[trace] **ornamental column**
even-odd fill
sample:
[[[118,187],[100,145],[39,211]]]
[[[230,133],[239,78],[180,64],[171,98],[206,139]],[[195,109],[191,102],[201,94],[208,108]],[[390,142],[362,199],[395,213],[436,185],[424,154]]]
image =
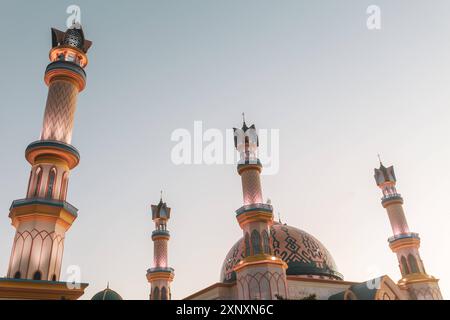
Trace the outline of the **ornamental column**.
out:
[[[81,25],[75,23],[65,32],[52,28],[52,47],[49,56],[51,62],[46,69],[44,79],[49,88],[40,140],[32,143],[26,148],[25,157],[31,165],[31,171],[25,199],[12,201],[9,216],[16,230],[9,265],[7,277],[13,279],[44,280],[54,282],[58,282],[60,278],[65,236],[66,231],[70,228],[77,215],[77,209],[66,201],[70,171],[78,165],[80,158],[78,151],[71,145],[71,141],[78,93],[85,89],[86,77],[84,69],[89,61],[86,54],[92,43],[85,39]]]
[[[174,269],[169,267],[168,258],[168,243],[170,239],[170,234],[167,228],[167,223],[170,218],[171,209],[163,201],[161,196],[160,204],[151,206],[152,214],[152,219],[155,224],[155,229],[152,233],[152,239],[154,243],[154,258],[153,267],[147,270],[147,279],[151,286],[150,300],[171,300],[171,290],[170,286],[174,278]]]
[[[441,300],[442,296],[438,284],[438,280],[432,276],[428,275],[425,270],[424,264],[419,254],[420,240],[419,234],[410,231],[403,208],[403,199],[396,189],[396,179],[393,166],[386,168],[380,161],[380,168],[375,170],[375,180],[383,195],[381,201],[382,205],[387,211],[393,233],[393,236],[388,239],[389,245],[392,251],[396,253],[402,278],[398,283],[400,287],[408,292],[410,299],[421,300]]]
[[[259,143],[255,125],[248,127],[244,121],[241,129],[234,129],[235,139],[235,146],[240,154],[240,158],[237,168],[238,172],[241,177],[243,194],[243,206],[236,211],[236,217],[244,235],[245,251],[245,257],[240,263],[236,265],[234,270],[237,276],[238,298],[242,300],[272,300],[280,297],[287,298],[288,294],[287,290],[286,271],[287,267],[286,263],[274,255],[270,239],[270,228],[273,223],[273,209],[271,205],[263,203],[260,175],[262,170],[262,165],[257,156]]]

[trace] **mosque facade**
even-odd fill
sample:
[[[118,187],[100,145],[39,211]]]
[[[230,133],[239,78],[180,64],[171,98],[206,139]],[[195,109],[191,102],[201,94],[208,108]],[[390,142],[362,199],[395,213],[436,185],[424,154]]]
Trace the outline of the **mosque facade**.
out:
[[[396,189],[397,181],[393,166],[385,167],[381,162],[374,174],[376,185],[382,191],[381,206],[386,210],[393,233],[388,240],[390,249],[397,257],[402,278],[396,282],[386,275],[363,282],[345,281],[331,254],[317,238],[302,230],[275,220],[272,205],[263,201],[261,174],[263,167],[258,157],[259,141],[255,125],[248,126],[244,120],[242,127],[235,129],[235,147],[241,156],[236,169],[242,184],[242,206],[235,211],[236,221],[242,231],[242,235],[226,254],[218,282],[185,298],[187,300],[300,300],[309,299],[332,300],[438,300],[442,298],[437,279],[427,273],[419,252],[421,239],[418,234],[410,230],[403,207],[403,199]],[[87,53],[93,43],[86,39],[81,25],[75,23],[65,32],[52,28],[52,47],[49,54],[50,62],[46,69],[44,79],[49,89],[40,139],[27,146],[25,156],[31,167],[25,198],[12,201],[9,217],[16,232],[12,241],[10,258],[6,277],[0,279],[0,299],[80,299],[88,283],[68,283],[60,280],[61,270],[66,233],[77,218],[78,210],[66,200],[70,173],[80,162],[79,152],[71,143],[78,94],[84,90],[86,82]],[[171,210],[161,197],[160,203],[151,206],[152,218],[155,225],[151,238],[154,244],[154,261],[145,275],[149,284],[149,300],[168,300],[172,298],[171,284],[175,279],[175,271],[169,264],[169,247],[170,233],[167,225],[171,217]],[[94,295],[91,300],[122,300],[121,296],[107,285],[106,289]]]

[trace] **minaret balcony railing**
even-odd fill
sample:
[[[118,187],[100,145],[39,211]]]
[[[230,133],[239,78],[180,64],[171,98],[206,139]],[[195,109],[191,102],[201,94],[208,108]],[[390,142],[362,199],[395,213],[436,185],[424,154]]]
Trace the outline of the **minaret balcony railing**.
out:
[[[403,200],[400,194],[396,193],[392,194],[390,194],[384,195],[381,199],[382,203],[393,200]]]
[[[79,74],[86,80],[86,73],[83,68],[74,62],[68,61],[61,61],[57,60],[57,61],[52,62],[48,65],[46,69],[46,73],[53,70],[58,69],[65,69],[76,73]]]
[[[31,198],[27,199],[24,199],[14,200],[12,204],[11,205],[10,210],[14,209],[15,208],[21,207],[29,205],[45,205],[62,208],[69,212],[71,214],[75,217],[79,216],[78,215],[78,210],[76,207],[65,201],[51,199],[41,198]]]
[[[60,141],[50,140],[38,140],[28,145],[25,152],[25,156],[28,162],[33,165],[37,157],[43,154],[50,155],[48,154],[55,155],[60,157],[66,161],[70,169],[72,169],[77,166],[80,160],[80,155],[77,149],[71,145]]]
[[[55,140],[39,140],[31,143],[27,146],[25,153],[27,153],[34,149],[41,147],[50,147],[59,148],[67,151],[71,153],[79,159],[80,158],[80,154],[78,150],[73,146],[64,142]]]
[[[253,204],[245,205],[236,210],[236,215],[240,216],[238,215],[245,213],[245,212],[254,211],[258,210],[259,211],[273,212],[273,208],[272,205],[268,204],[260,203],[257,203]]]
[[[151,268],[147,270],[147,273],[157,273],[161,272],[168,273],[174,273],[174,269],[170,267],[164,267],[166,268],[160,267],[154,267],[156,268]]]
[[[251,165],[255,165],[263,167],[262,166],[262,164],[259,158],[245,158],[238,161],[238,169],[240,166]]]
[[[154,230],[152,233],[152,237],[155,236],[170,236],[170,232],[167,230]]]
[[[395,241],[400,239],[411,238],[420,239],[419,234],[417,233],[403,233],[401,234],[395,235],[389,238],[388,237],[388,242],[391,243]]]

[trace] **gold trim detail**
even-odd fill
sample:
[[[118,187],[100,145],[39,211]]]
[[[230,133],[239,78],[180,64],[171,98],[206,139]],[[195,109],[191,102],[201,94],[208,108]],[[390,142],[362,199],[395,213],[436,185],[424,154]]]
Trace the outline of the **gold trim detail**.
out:
[[[69,229],[73,222],[76,218],[64,208],[41,204],[31,204],[18,207],[12,208],[9,214],[13,225],[17,228],[20,222],[31,220],[50,220],[61,225],[67,230]]]
[[[264,254],[258,254],[260,255],[249,256],[244,259],[234,267],[234,271],[238,272],[242,269],[246,267],[256,265],[263,264],[276,265],[282,267],[283,269],[287,269],[288,265],[281,259],[275,256]]]
[[[245,212],[237,216],[237,220],[242,229],[246,224],[253,222],[263,222],[271,224],[273,220],[273,214],[272,212],[260,211],[254,210],[256,211],[251,211]]]
[[[431,282],[435,283],[439,281],[439,279],[437,279],[432,276],[422,273],[415,273],[407,275],[398,281],[398,285],[402,288],[406,288],[409,284],[418,283],[424,283]]]
[[[64,161],[66,166],[70,169],[75,168],[79,163],[79,158],[70,152],[63,149],[57,147],[47,146],[38,146],[34,147],[25,154],[26,160],[32,165],[37,164],[44,160],[54,159],[52,163],[56,165],[58,160],[60,161]]]
[[[401,249],[406,248],[414,247],[415,248],[419,248],[420,246],[420,239],[414,238],[401,238],[403,239],[398,239],[390,243],[389,246],[393,252],[395,252]]]
[[[28,281],[26,280],[0,279],[0,299],[9,299],[32,300],[77,300],[84,294],[84,290],[89,285],[84,283],[78,284],[79,288],[69,289],[66,282],[58,282],[54,283],[50,282]]]
[[[147,278],[149,282],[155,281],[158,280],[163,280],[167,281],[172,282],[174,278],[174,274],[171,272],[157,272],[153,273],[147,273]]]

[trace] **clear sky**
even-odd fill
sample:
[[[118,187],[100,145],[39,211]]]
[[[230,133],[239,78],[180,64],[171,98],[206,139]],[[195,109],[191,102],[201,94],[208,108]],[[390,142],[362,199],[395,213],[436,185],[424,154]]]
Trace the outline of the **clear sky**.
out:
[[[68,200],[79,209],[79,217],[66,236],[63,270],[70,265],[80,265],[83,281],[90,283],[84,298],[89,298],[108,283],[126,299],[148,299],[149,287],[145,275],[152,262],[151,222],[150,204],[158,202],[160,189],[165,189],[165,199],[172,208],[170,262],[176,271],[172,297],[182,298],[218,281],[222,262],[229,249],[242,234],[233,212],[242,205],[240,179],[233,165],[174,165],[169,157],[175,144],[170,138],[173,131],[183,127],[192,132],[195,120],[203,121],[203,127],[223,130],[240,125],[240,114],[245,111],[249,122],[260,128],[280,130],[280,169],[278,174],[263,177],[263,190],[285,222],[313,234],[329,249],[346,281],[363,281],[375,276],[387,274],[396,281],[400,278],[396,258],[386,243],[391,231],[386,213],[380,204],[380,192],[372,178],[379,152],[387,165],[395,164],[399,191],[405,199],[405,211],[412,231],[420,233],[422,239],[421,254],[428,273],[438,277],[444,298],[450,298],[450,234],[448,230],[450,223],[450,107],[450,4],[449,0],[419,1],[356,0],[324,1],[201,0],[155,1],[4,1],[0,3],[1,74],[0,79],[0,164],[2,169],[0,187],[0,275],[6,275],[14,231],[8,218],[10,201],[24,197],[30,169],[23,156],[26,146],[39,137],[47,92],[43,77],[51,44],[50,27],[65,28],[67,6],[75,3],[81,7],[85,35],[95,43],[89,53],[88,87],[79,97],[73,143],[81,152],[82,162],[71,175]],[[373,3],[381,7],[381,30],[371,31],[366,28],[366,8]]]

